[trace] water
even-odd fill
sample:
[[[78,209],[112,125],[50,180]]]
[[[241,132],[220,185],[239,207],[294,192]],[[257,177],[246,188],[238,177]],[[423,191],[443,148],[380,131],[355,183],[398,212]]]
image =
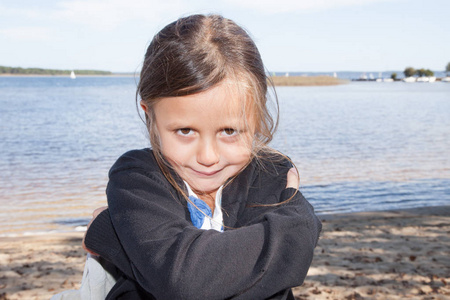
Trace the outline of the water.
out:
[[[280,127],[272,146],[288,154],[300,169],[302,193],[312,202],[319,213],[366,211],[450,204],[450,88],[450,84],[438,82],[431,84],[379,83],[352,83],[346,85],[327,87],[281,87],[277,89],[281,107]],[[136,85],[133,77],[80,77],[75,80],[62,77],[0,77],[0,236],[27,233],[74,230],[77,225],[85,224],[94,208],[105,205],[106,201],[104,193],[109,166],[125,151],[148,146],[145,128],[137,114],[134,100]]]
[[[377,210],[450,204],[450,85],[443,83],[432,84],[378,83],[360,83],[352,82],[351,84],[331,87],[277,88],[282,108],[282,115],[279,133],[275,142],[278,148],[290,155],[300,170],[302,191],[313,204],[318,212],[327,213]]]

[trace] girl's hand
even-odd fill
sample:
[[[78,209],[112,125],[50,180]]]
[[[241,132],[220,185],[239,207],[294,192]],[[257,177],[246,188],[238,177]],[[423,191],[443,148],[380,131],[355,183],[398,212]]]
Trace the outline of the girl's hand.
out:
[[[297,171],[294,167],[290,169],[287,174],[287,183],[286,188],[293,188],[298,189],[299,187],[300,179],[299,181],[299,176]]]
[[[85,250],[93,255],[94,255],[98,256],[99,255],[93,252],[89,249],[86,247],[85,242],[86,235],[89,228],[92,223],[95,219],[100,213],[108,208],[108,206],[104,206],[99,208],[98,208],[94,210],[93,215],[93,217],[89,223],[88,223],[85,235],[84,236],[82,242],[82,246]]]

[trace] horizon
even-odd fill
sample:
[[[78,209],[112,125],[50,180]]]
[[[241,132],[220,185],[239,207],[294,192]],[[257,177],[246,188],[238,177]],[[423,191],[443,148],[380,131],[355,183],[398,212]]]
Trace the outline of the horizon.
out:
[[[332,73],[330,74],[337,73],[388,73],[399,72],[399,74],[403,74],[405,68],[402,70],[384,70],[380,71],[376,70],[341,70],[333,71],[335,70],[329,71],[331,70],[325,71],[313,71],[309,70],[301,71],[289,70],[291,71],[282,70],[266,71],[270,74],[276,73],[279,77],[281,72],[282,74],[289,73],[287,74],[309,73],[313,73],[311,74],[318,73],[323,74]],[[112,75],[117,74],[140,74],[139,70],[133,71],[120,71],[114,72],[116,71],[94,69],[90,68],[82,69],[50,69],[39,67],[29,67],[25,68],[20,66],[8,66],[0,65],[0,67],[6,67],[28,69],[41,69],[45,70],[66,71],[90,71],[107,72],[111,72]],[[435,73],[449,73],[444,70],[435,70],[429,69]]]
[[[301,72],[305,73],[356,72],[388,72],[392,70],[403,70],[407,67],[431,69],[438,72],[443,71],[450,60],[450,42],[447,29],[450,25],[447,13],[450,8],[450,2],[443,0],[424,2],[420,0],[369,0],[303,1],[285,0],[275,3],[265,0],[255,1],[220,0],[214,3],[198,0],[187,3],[179,0],[131,0],[126,3],[121,0],[50,0],[37,3],[31,0],[15,1],[0,1],[0,16],[3,21],[0,25],[0,65],[16,67],[68,70],[78,69],[103,70],[115,73],[134,73],[138,71],[146,48],[153,35],[170,22],[180,17],[195,13],[218,13],[233,20],[250,32],[260,51],[268,72]]]

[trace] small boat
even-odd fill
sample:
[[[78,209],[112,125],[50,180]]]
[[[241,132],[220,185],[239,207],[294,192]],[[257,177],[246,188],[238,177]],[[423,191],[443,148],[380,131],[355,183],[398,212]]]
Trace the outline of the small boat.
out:
[[[75,75],[74,71],[71,71],[70,78],[72,79],[76,79],[76,75]]]
[[[436,77],[432,76],[430,77],[429,78],[429,82],[432,83],[436,81]]]
[[[375,79],[376,82],[383,82],[383,79],[382,74],[380,71],[378,74],[378,78]]]
[[[405,77],[407,78],[403,78],[402,81],[405,82],[409,83],[414,82],[416,82],[416,78],[414,77]]]
[[[427,77],[418,77],[416,81],[419,82],[429,82],[429,78]]]
[[[448,76],[443,78],[440,80],[443,82],[450,82],[450,77]]]
[[[394,79],[392,78],[385,78],[384,77],[383,82],[394,82]]]

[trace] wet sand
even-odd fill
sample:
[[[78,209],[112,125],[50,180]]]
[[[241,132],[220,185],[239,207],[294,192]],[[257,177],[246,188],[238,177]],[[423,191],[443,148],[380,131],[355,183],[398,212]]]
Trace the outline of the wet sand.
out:
[[[294,295],[300,299],[450,299],[450,206],[397,211],[375,212],[321,216],[324,225],[322,235],[315,252],[315,256],[307,278],[303,285],[294,289]],[[69,289],[75,289],[79,287],[84,266],[85,254],[81,247],[81,240],[83,233],[69,233],[65,234],[53,234],[29,237],[10,237],[0,238],[0,299],[49,299],[53,294]]]

